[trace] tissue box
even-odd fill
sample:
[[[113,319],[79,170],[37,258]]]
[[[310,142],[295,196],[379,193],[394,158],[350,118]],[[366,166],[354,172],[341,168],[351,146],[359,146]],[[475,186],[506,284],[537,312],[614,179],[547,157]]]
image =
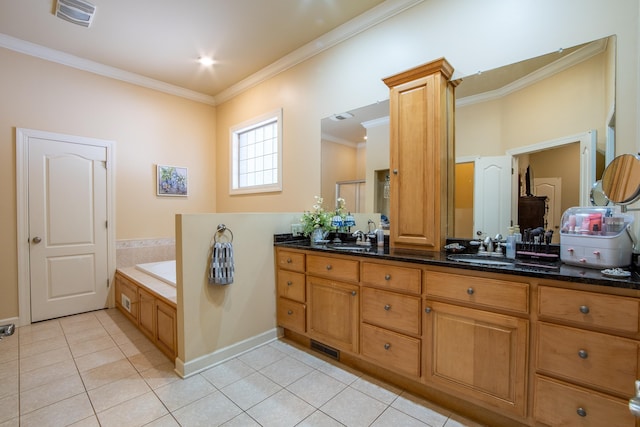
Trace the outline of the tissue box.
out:
[[[561,261],[568,264],[582,266],[590,268],[601,268],[624,267],[631,264],[633,242],[626,228],[633,223],[633,216],[616,213],[610,208],[575,207],[567,210],[563,215],[561,223],[560,240],[560,246]]]

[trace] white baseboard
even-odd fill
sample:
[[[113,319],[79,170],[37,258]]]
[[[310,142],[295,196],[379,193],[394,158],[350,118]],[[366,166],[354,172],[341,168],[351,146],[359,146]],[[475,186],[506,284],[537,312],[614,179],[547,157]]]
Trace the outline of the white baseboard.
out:
[[[277,339],[279,335],[279,328],[274,328],[256,336],[244,340],[200,357],[186,363],[179,358],[175,358],[175,371],[181,378],[187,378],[201,372],[227,360],[238,356],[255,348],[268,343]]]
[[[17,317],[11,317],[13,318],[0,319],[0,325],[13,324],[17,325],[15,326],[17,327],[21,326],[19,323],[19,318]]]

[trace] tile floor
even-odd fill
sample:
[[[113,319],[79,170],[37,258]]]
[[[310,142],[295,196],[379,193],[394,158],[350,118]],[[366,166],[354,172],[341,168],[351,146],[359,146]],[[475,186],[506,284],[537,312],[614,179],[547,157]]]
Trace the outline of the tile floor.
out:
[[[184,380],[174,373],[172,363],[161,353],[117,310],[109,309],[62,318],[18,328],[15,334],[0,341],[0,427],[28,426],[219,426],[420,426],[443,427],[478,426],[471,422],[403,391],[278,340],[257,348]]]

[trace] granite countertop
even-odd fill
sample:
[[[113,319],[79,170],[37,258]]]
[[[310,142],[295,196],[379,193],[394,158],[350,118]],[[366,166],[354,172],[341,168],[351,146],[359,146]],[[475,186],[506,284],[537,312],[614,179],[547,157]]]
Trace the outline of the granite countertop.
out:
[[[540,266],[534,262],[516,259],[516,262],[510,265],[490,265],[472,264],[449,260],[447,252],[437,252],[391,248],[387,246],[383,248],[363,246],[361,250],[354,250],[334,249],[326,245],[311,245],[308,239],[279,239],[275,237],[274,246],[302,249],[322,253],[329,253],[367,258],[384,260],[409,262],[418,264],[451,267],[466,270],[470,270],[509,274],[555,280],[635,290],[640,290],[640,275],[637,270],[628,268],[624,270],[630,270],[631,276],[627,278],[609,277],[602,274],[600,269],[573,266],[559,262]]]

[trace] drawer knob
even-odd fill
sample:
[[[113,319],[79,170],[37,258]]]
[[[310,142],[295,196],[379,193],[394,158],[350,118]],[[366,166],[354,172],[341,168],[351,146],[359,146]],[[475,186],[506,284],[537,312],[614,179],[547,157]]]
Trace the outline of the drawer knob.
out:
[[[588,357],[588,352],[586,350],[580,349],[578,352],[578,356],[582,359],[587,359]]]
[[[574,252],[574,248],[569,248],[566,250],[570,253],[573,253]]]
[[[290,315],[294,314],[293,313],[293,311],[292,310],[288,310],[287,314]]]
[[[385,343],[384,345],[384,349],[387,350],[389,350],[391,346],[389,343]]]
[[[352,291],[351,294],[352,296],[356,296],[357,294],[357,292],[356,291]]]
[[[431,313],[432,309],[431,307],[426,307],[424,311],[426,312],[424,313]]]
[[[391,305],[387,304],[384,306],[384,310],[387,311],[389,311],[391,309]]]
[[[331,270],[332,268],[332,267],[330,264],[326,266],[327,271],[328,270]]]
[[[288,263],[292,263],[292,259],[291,258],[287,258],[286,261]]]
[[[391,275],[390,274],[386,274],[385,276],[385,280],[389,281],[391,279]]]
[[[287,286],[292,286],[293,284],[293,282],[291,281],[287,281]]]
[[[585,409],[581,407],[579,407],[576,412],[581,417],[586,417],[587,415],[587,413]]]
[[[588,261],[584,258],[582,258],[578,260],[580,261],[578,262],[582,263],[586,263]]]
[[[588,314],[590,311],[589,307],[585,305],[581,305],[579,309],[581,313],[586,314]]]
[[[474,289],[470,287],[470,288],[467,289],[467,293],[470,295],[473,295],[474,293]]]
[[[594,251],[593,254],[597,257],[599,258],[601,254],[599,251]]]

